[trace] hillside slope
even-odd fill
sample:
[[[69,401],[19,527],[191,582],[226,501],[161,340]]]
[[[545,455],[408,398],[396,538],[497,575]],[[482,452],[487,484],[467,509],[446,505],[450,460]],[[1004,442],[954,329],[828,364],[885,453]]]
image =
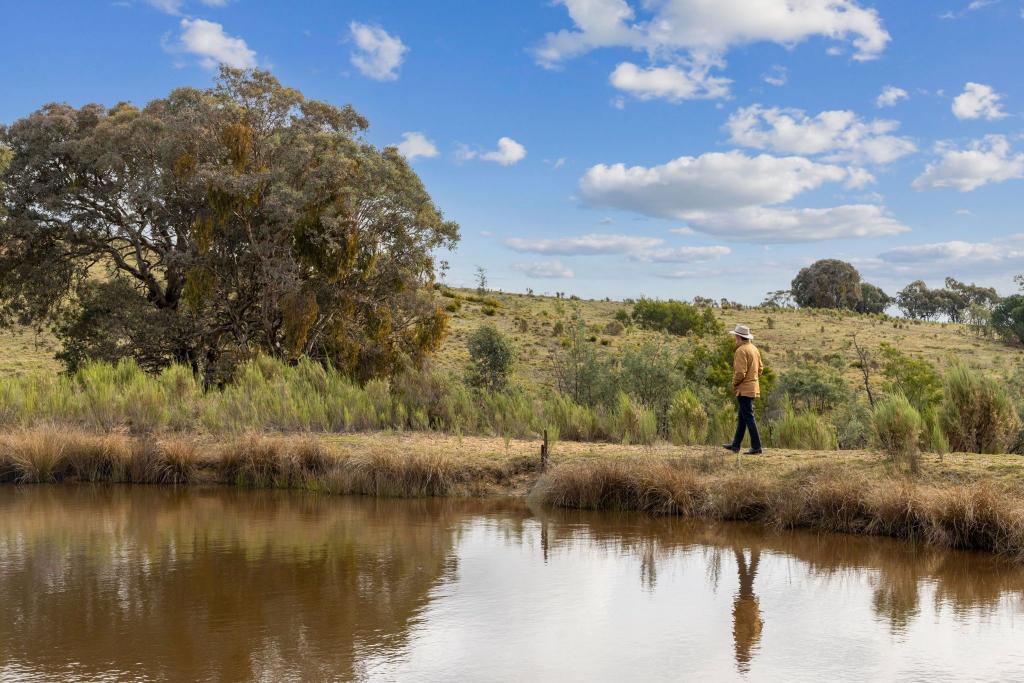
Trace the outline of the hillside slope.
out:
[[[851,344],[855,334],[860,345],[874,352],[884,342],[911,354],[924,356],[941,368],[954,357],[981,371],[1007,377],[1024,368],[1024,348],[988,338],[979,338],[963,325],[911,321],[830,311],[808,310],[726,309],[715,312],[727,329],[738,323],[750,326],[769,365],[780,371],[811,360],[841,359],[848,380],[855,385],[862,381]],[[563,336],[556,333],[557,322],[564,325],[578,312],[596,346],[609,352],[650,342],[681,352],[696,341],[630,326],[618,335],[604,331],[619,310],[631,310],[629,303],[598,300],[574,300],[509,293],[489,293],[482,297],[470,290],[450,290],[457,298],[441,297],[442,304],[453,308],[450,331],[435,362],[443,371],[461,375],[468,360],[467,337],[479,324],[491,323],[514,340],[519,355],[516,377],[526,385],[551,386],[552,356],[559,350]],[[52,338],[22,329],[0,331],[0,376],[39,370],[60,370],[53,357],[58,345]]]

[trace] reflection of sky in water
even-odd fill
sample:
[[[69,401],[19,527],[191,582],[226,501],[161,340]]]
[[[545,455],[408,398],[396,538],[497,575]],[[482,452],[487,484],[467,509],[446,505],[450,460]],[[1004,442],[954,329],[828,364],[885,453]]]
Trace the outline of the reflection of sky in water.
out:
[[[656,583],[644,587],[645,555],[581,536],[550,549],[546,563],[539,547],[540,523],[530,523],[521,539],[509,539],[495,522],[477,520],[457,546],[458,568],[433,589],[427,606],[417,618],[402,652],[367,654],[363,671],[374,679],[437,680],[453,676],[470,680],[657,680],[741,678],[783,680],[991,680],[1024,677],[1024,657],[1019,648],[1016,616],[1021,610],[1020,594],[1002,594],[996,603],[970,608],[956,607],[938,594],[936,580],[917,581],[916,600],[882,585],[879,571],[862,568],[823,572],[782,553],[738,547],[711,553],[703,546],[658,553]],[[877,600],[879,589],[897,604]],[[717,572],[707,566],[718,561],[723,565]]]
[[[3,489],[0,512],[0,680],[331,680],[358,677],[376,680],[723,680],[907,680],[1024,679],[1024,655],[1019,654],[1017,619],[1024,611],[1024,570],[986,555],[941,552],[885,539],[765,531],[751,526],[558,511],[532,512],[520,503],[505,501],[385,501],[307,496],[282,492],[176,492],[153,489],[39,489]]]

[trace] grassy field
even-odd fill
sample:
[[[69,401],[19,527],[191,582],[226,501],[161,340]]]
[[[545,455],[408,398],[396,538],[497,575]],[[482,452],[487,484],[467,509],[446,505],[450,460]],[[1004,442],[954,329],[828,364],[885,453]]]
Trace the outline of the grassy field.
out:
[[[962,325],[901,320],[826,311],[806,310],[726,309],[715,312],[727,328],[739,323],[749,325],[757,336],[756,342],[770,365],[781,372],[802,362],[838,356],[846,364],[846,378],[856,386],[862,379],[853,365],[854,355],[851,345],[854,334],[862,346],[875,351],[883,341],[907,353],[924,356],[941,367],[954,355],[972,367],[995,375],[1008,375],[1024,367],[1024,348],[977,336]],[[471,290],[453,290],[458,296],[458,310],[451,312],[450,333],[435,361],[442,370],[461,374],[468,360],[466,345],[468,334],[483,322],[491,322],[515,341],[520,361],[516,370],[519,381],[545,387],[551,384],[551,358],[560,346],[561,336],[554,332],[557,322],[565,323],[578,312],[599,347],[612,350],[649,341],[681,349],[693,342],[663,333],[642,330],[632,325],[619,335],[605,334],[605,328],[619,309],[632,310],[629,304],[615,301],[558,299],[551,297],[491,292],[481,297]],[[53,356],[58,346],[53,338],[22,329],[0,331],[0,376],[40,369],[60,369]],[[454,300],[443,296],[442,303],[451,304]]]
[[[851,343],[855,334],[861,346],[875,351],[883,342],[895,346],[906,353],[923,356],[941,367],[952,356],[960,358],[971,367],[998,375],[1011,374],[1024,365],[1024,348],[977,336],[964,325],[912,321],[827,311],[809,310],[726,309],[715,312],[727,329],[741,323],[750,326],[756,337],[756,342],[770,365],[780,371],[809,360],[822,360],[836,355],[845,361],[847,380],[856,385],[863,379],[852,365],[855,358]],[[551,355],[559,348],[561,338],[552,332],[556,322],[567,320],[577,311],[600,346],[611,349],[649,341],[681,348],[692,342],[659,332],[646,331],[630,325],[623,334],[612,336],[603,331],[619,309],[632,310],[629,304],[613,301],[556,299],[549,297],[490,293],[481,298],[498,301],[493,315],[485,314],[487,307],[472,290],[455,290],[460,297],[460,309],[452,313],[451,331],[437,361],[442,367],[458,373],[467,363],[466,338],[470,332],[483,322],[490,322],[514,339],[519,351],[520,365],[517,371],[522,380],[543,385],[550,384]]]

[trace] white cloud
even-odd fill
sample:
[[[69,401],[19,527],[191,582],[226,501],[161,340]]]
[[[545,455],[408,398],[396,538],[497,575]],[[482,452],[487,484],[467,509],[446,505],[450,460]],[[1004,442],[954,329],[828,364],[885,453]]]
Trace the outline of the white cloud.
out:
[[[784,85],[788,82],[788,72],[786,68],[780,65],[773,65],[769,71],[762,75],[762,80],[770,85],[777,87],[780,87]]]
[[[996,183],[1024,177],[1024,153],[1014,154],[1006,137],[1001,135],[989,135],[983,139],[974,141],[964,150],[945,144],[938,145],[940,157],[937,162],[928,164],[924,172],[913,183],[914,188],[919,190],[943,188],[952,188],[964,192],[969,192],[990,183]]]
[[[989,120],[995,120],[1004,118],[1008,115],[1001,108],[1001,95],[995,92],[991,86],[972,82],[968,82],[963,93],[953,99],[952,110],[957,119],[966,120],[983,118]]]
[[[875,59],[883,52],[890,39],[876,10],[862,7],[857,0],[759,0],[753,9],[749,0],[644,0],[638,4],[645,12],[642,18],[627,0],[555,0],[566,7],[574,28],[547,34],[533,53],[542,66],[553,68],[570,58],[601,48],[629,48],[646,53],[652,64],[647,70],[629,64],[632,70],[622,71],[622,64],[613,75],[613,81],[647,97],[667,97],[673,101],[703,97],[727,97],[729,80],[710,76],[708,71],[725,67],[724,57],[732,47],[761,42],[770,42],[790,47],[812,37],[851,42],[854,49],[853,59],[860,61]]]
[[[580,236],[556,238],[527,239],[523,238],[508,238],[503,243],[514,251],[520,252],[567,256],[582,255],[635,254],[647,252],[664,244],[664,240],[659,238],[613,234],[588,234]]]
[[[652,216],[684,219],[694,211],[718,210],[765,204],[778,204],[789,200],[801,193],[830,182],[841,182],[850,178],[850,171],[839,166],[820,164],[801,157],[778,157],[763,154],[752,158],[736,150],[724,153],[707,153],[698,157],[681,157],[662,165],[650,167],[600,164],[589,169],[580,182],[581,193],[590,204],[628,210]]]
[[[183,18],[180,23],[181,31],[178,44],[175,49],[198,56],[202,67],[214,69],[220,64],[238,68],[254,68],[257,64],[256,53],[248,47],[243,39],[226,34],[221,24],[201,19],[193,19]]]
[[[723,54],[734,46],[759,42],[772,42],[789,46],[815,36],[852,42],[856,50],[854,59],[865,60],[877,58],[890,40],[876,11],[861,7],[856,0],[760,0],[755,11],[748,0],[665,0],[641,3],[652,11],[646,20],[635,21],[636,11],[626,0],[557,0],[566,7],[575,27],[546,35],[544,41],[535,51],[538,62],[550,66],[597,48],[608,47],[627,47],[645,51],[649,54],[682,51],[699,60],[702,56]]]
[[[687,218],[690,225],[702,232],[732,240],[760,243],[803,242],[837,239],[889,236],[907,232],[909,228],[887,213],[883,206],[855,204],[824,208],[787,208],[749,207],[723,212],[694,212]]]
[[[686,246],[654,250],[636,255],[639,260],[649,261],[659,263],[688,263],[706,261],[729,255],[732,251],[729,247],[721,246]]]
[[[862,121],[853,111],[824,111],[813,117],[798,109],[767,108],[756,104],[738,110],[729,117],[726,127],[734,144],[786,153],[815,155],[829,153],[829,161],[850,161],[858,163],[887,164],[917,150],[911,139],[889,135],[899,127],[899,122],[888,120]]]
[[[970,242],[955,240],[953,241],[905,246],[892,249],[879,255],[879,260],[886,264],[911,267],[953,265],[962,268],[971,266],[984,265],[991,267],[1020,261],[1024,256],[1024,251],[1003,242]]]
[[[881,108],[894,106],[897,102],[903,99],[909,99],[909,95],[905,89],[889,85],[884,88],[876,100],[876,107]]]
[[[398,70],[403,63],[405,54],[409,48],[403,44],[399,37],[391,35],[381,28],[353,21],[350,25],[350,32],[357,49],[350,54],[351,63],[364,75],[375,80],[389,81],[398,79]]]
[[[660,98],[673,102],[696,99],[714,99],[728,96],[730,80],[709,75],[710,65],[698,65],[685,70],[675,65],[660,67],[641,68],[630,62],[624,62],[619,64],[609,77],[610,83],[616,88],[643,100]]]
[[[558,260],[526,263],[518,263],[512,264],[512,268],[532,278],[549,279],[562,279],[574,277],[574,272],[567,266]]]
[[[580,181],[581,196],[592,205],[616,208],[655,217],[685,220],[688,229],[732,240],[763,243],[805,241],[898,234],[909,229],[876,204],[856,204],[825,208],[792,208],[776,206],[827,183],[845,182],[847,186],[857,186],[874,179],[863,170],[818,163],[799,156],[777,157],[766,154],[752,157],[736,151],[725,153],[708,153],[698,157],[683,157],[659,166],[598,165],[591,168]],[[649,255],[657,245],[642,250]]]
[[[403,140],[397,146],[398,151],[410,161],[419,157],[432,158],[438,156],[438,150],[434,142],[428,139],[423,133],[417,132],[406,132],[402,134]]]
[[[146,0],[147,3],[157,9],[169,14],[176,15],[180,15],[182,9],[187,0]],[[223,7],[227,5],[230,0],[201,0],[201,3],[209,7]]]
[[[527,152],[525,147],[510,137],[503,137],[498,140],[496,151],[482,152],[463,146],[458,150],[457,155],[460,160],[465,161],[476,159],[495,162],[503,166],[514,165],[526,157]]]

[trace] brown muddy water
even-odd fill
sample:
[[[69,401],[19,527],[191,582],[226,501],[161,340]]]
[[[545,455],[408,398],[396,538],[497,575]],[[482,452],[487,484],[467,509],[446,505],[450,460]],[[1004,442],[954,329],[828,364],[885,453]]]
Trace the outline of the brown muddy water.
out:
[[[322,496],[293,492],[107,487],[5,487],[0,490],[0,680],[7,681],[275,681],[356,680],[411,681],[870,680],[1024,680],[1024,570],[988,555],[937,551],[887,539],[775,532],[747,525],[530,509],[522,502],[503,500],[384,500]]]

